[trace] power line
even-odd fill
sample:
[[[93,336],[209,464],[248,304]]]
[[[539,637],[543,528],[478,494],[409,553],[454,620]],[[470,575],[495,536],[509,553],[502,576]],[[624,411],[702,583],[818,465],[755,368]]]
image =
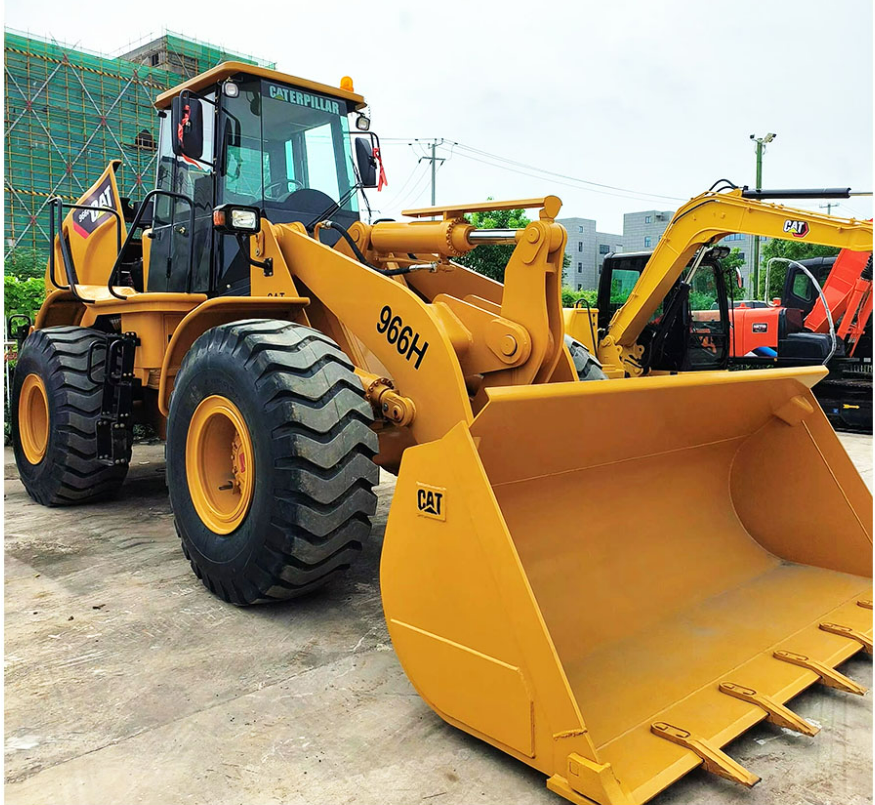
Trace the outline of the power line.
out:
[[[407,177],[400,187],[395,191],[391,201],[385,202],[383,206],[390,207],[394,206],[396,199],[400,198],[402,194],[421,166],[419,163],[416,163]]]
[[[393,206],[401,208],[405,206],[412,199],[418,199],[428,185],[429,173],[427,167],[422,174],[405,196],[395,201]]]
[[[688,199],[660,194],[655,194],[588,180],[538,167],[466,145],[457,141],[450,141],[440,138],[439,145],[450,144],[451,152],[458,148],[457,155],[486,165],[533,178],[551,177],[554,181],[563,180],[557,183],[573,188],[620,198],[632,198],[645,201],[656,199],[662,199],[682,202]],[[389,144],[405,144],[422,147],[424,142],[419,138],[382,138]],[[423,155],[423,159],[431,159],[427,155]]]
[[[578,190],[625,199],[637,199],[637,200],[653,202],[653,199],[634,195],[623,195],[603,190],[595,190],[565,181],[551,177],[550,181],[557,184],[574,188]],[[493,163],[461,152],[456,152],[458,156],[496,168],[520,175],[526,176],[532,178],[544,179],[544,176],[500,164]],[[683,199],[672,199],[680,202]]]
[[[684,202],[687,199],[660,194],[655,194],[587,180],[565,174],[552,171],[502,157],[483,150],[470,147],[460,143],[456,143],[457,147],[485,157],[519,167],[578,183],[629,194],[640,197],[645,196]]]

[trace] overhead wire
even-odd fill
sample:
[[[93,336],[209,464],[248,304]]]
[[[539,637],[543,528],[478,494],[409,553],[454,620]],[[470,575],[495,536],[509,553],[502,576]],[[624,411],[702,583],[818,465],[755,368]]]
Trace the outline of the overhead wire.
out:
[[[622,198],[632,198],[643,200],[663,199],[673,201],[685,201],[686,199],[663,194],[658,194],[597,182],[550,170],[505,157],[455,141],[451,141],[441,138],[438,147],[450,146],[451,153],[486,165],[533,178],[551,177],[554,181],[561,180],[560,184],[582,190]],[[421,149],[426,139],[420,138],[383,138],[389,144],[407,144],[412,147],[417,146]]]
[[[550,179],[554,183],[584,191],[620,198],[641,200],[653,202],[653,199],[637,195],[625,195],[604,190],[597,190],[585,187],[555,178]],[[522,170],[508,166],[487,161],[459,151],[456,155],[460,157],[484,164],[492,167],[532,178],[540,179],[544,179],[544,176]],[[685,201],[686,199],[667,197],[663,197],[678,201]]]
[[[518,167],[556,177],[574,182],[604,189],[616,191],[639,197],[644,196],[679,201],[683,201],[684,199],[663,194],[656,194],[593,181],[549,170],[507,158],[457,142],[455,145],[460,149],[497,161]]]

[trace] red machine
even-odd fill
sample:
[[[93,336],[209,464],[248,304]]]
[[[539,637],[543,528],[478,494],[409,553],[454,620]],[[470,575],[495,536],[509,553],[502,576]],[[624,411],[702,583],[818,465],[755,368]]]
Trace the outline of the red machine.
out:
[[[781,299],[770,305],[764,302],[740,302],[729,311],[731,326],[730,349],[731,363],[738,365],[763,364],[772,365],[826,362],[830,375],[815,387],[814,393],[835,429],[872,433],[872,349],[873,277],[871,253],[843,251],[836,257],[820,257],[789,264]],[[809,275],[821,286],[823,298]]]
[[[872,253],[843,251],[836,257],[815,258],[789,264],[781,299],[772,304],[746,301],[735,303],[729,315],[732,325],[731,354],[734,359],[755,358],[821,361],[829,357],[833,347],[830,331],[830,317],[834,325],[836,340],[835,357],[853,357],[857,351],[872,317]],[[810,277],[800,266],[808,270],[822,287],[826,307]]]

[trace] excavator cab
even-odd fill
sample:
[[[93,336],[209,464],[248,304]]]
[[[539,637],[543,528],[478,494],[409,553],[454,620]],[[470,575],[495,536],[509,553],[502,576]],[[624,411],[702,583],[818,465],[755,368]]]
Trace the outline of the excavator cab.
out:
[[[638,342],[644,349],[639,363],[643,374],[652,371],[682,371],[726,369],[729,358],[730,328],[726,272],[721,262],[726,255],[726,247],[713,247],[701,251],[675,283],[642,331]],[[605,259],[600,275],[597,320],[600,333],[605,334],[614,314],[630,297],[653,252],[648,250],[628,253],[611,253]]]

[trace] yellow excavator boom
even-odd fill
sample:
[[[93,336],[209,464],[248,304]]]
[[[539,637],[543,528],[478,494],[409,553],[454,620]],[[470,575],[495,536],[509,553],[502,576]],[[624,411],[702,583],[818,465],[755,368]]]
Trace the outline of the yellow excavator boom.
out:
[[[599,342],[598,357],[608,371],[625,369],[635,374],[639,349],[637,341],[643,329],[698,250],[734,233],[744,233],[764,237],[802,240],[807,243],[831,246],[857,251],[871,251],[873,240],[872,222],[845,219],[743,197],[741,188],[725,192],[708,192],[695,197],[678,209],[659,241],[628,299],[615,313]],[[626,356],[633,359],[627,363]]]

